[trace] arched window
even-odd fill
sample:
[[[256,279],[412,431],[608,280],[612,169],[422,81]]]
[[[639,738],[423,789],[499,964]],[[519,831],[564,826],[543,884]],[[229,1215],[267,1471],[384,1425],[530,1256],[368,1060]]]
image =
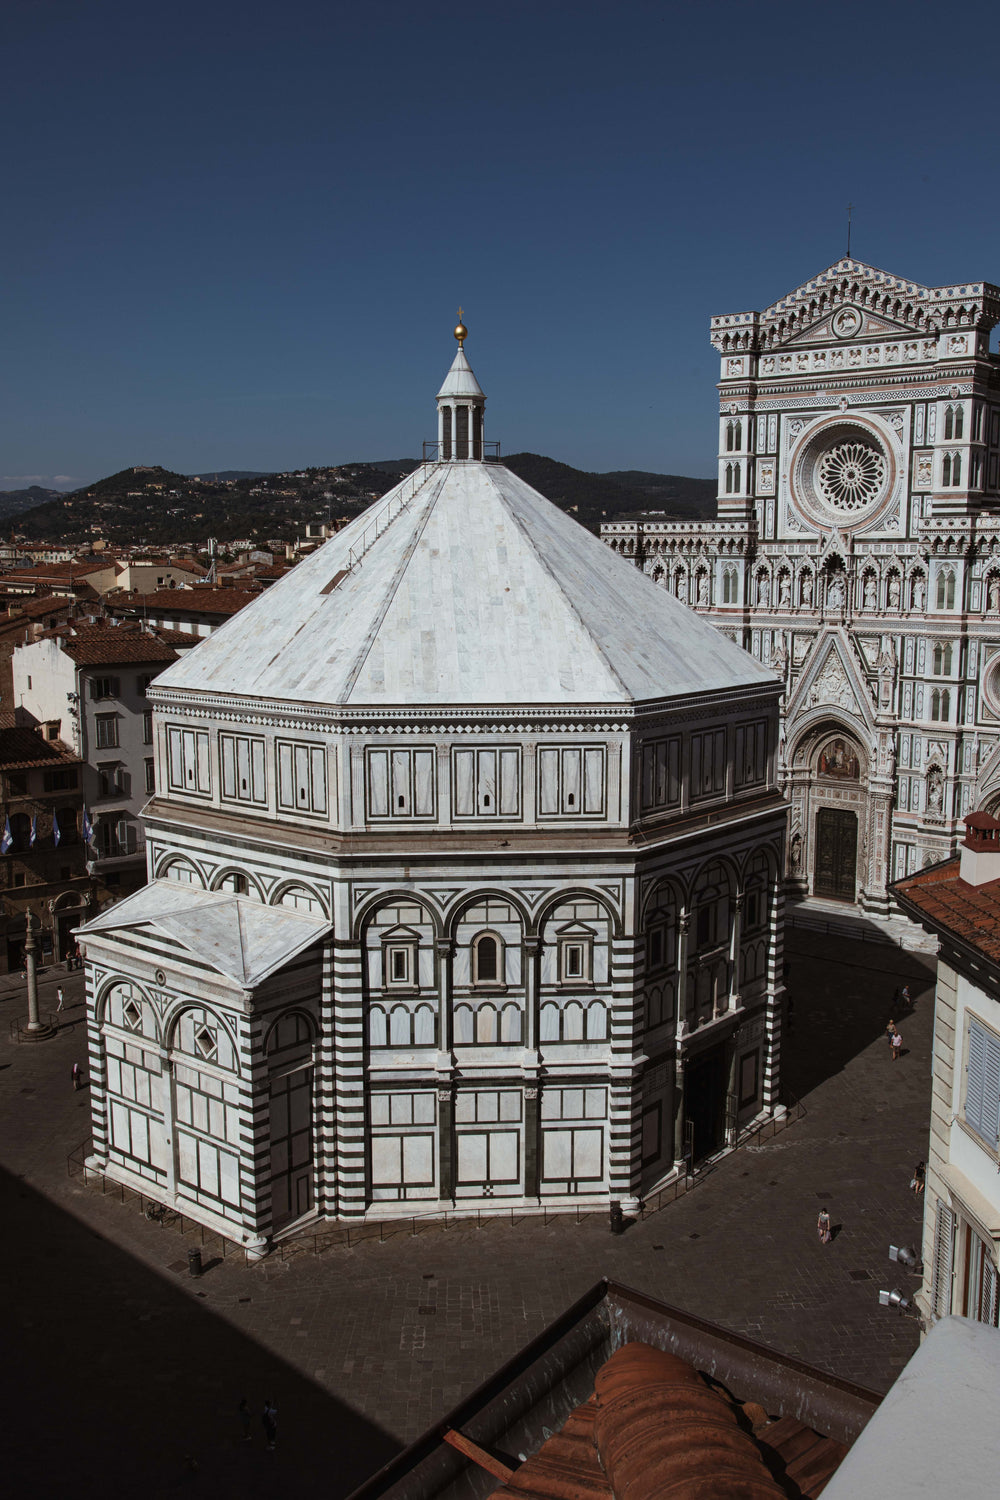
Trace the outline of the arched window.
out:
[[[738,603],[738,572],[734,566],[728,566],[723,570],[722,589],[722,602],[728,604]]]
[[[936,601],[936,607],[941,610],[954,608],[955,596],[955,573],[952,567],[944,567],[939,570],[937,578]]]
[[[954,410],[950,405],[945,409],[944,418],[944,430],[943,435],[945,440],[951,440],[954,436]]]
[[[951,476],[951,483],[952,487],[959,487],[961,483],[962,465],[961,455],[957,453],[952,456]]]
[[[942,478],[942,483],[943,487],[951,487],[951,454],[945,454],[943,459]]]
[[[742,424],[740,420],[728,420],[726,427],[726,452],[740,451],[742,447]]]
[[[733,491],[733,470],[734,466],[730,463],[727,463],[725,469],[725,493],[730,495]]]
[[[322,904],[318,897],[306,887],[300,886],[289,886],[281,893],[277,904],[283,907],[290,907],[311,913],[320,916],[324,915]]]
[[[950,675],[952,669],[953,649],[951,644],[939,642],[934,645],[933,658],[933,675]]]
[[[503,983],[503,950],[501,940],[493,933],[483,933],[474,938],[472,946],[472,978],[474,984],[496,984]]]
[[[935,689],[931,692],[930,709],[930,720],[945,722],[950,719],[950,689]]]
[[[964,423],[964,408],[959,405],[954,408],[954,436],[955,440],[959,440],[963,437]]]

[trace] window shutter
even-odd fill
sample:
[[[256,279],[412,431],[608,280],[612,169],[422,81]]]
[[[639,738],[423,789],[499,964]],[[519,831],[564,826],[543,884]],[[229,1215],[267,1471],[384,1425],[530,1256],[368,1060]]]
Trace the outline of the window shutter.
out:
[[[968,1124],[979,1135],[984,1138],[983,1118],[985,1065],[987,1034],[985,1028],[974,1018],[970,1018],[969,1035],[969,1056],[966,1085],[965,1117]]]
[[[932,1311],[937,1316],[948,1316],[951,1310],[954,1241],[954,1215],[950,1208],[939,1200],[937,1206],[933,1254]]]

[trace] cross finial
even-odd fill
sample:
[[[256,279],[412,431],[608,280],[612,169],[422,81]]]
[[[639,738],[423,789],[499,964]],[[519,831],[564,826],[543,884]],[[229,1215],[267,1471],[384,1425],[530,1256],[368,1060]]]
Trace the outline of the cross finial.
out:
[[[850,201],[847,207],[848,224],[847,235],[847,258],[851,257],[851,239],[852,215],[855,207]]]
[[[464,347],[464,341],[467,336],[467,330],[463,321],[463,310],[460,305],[458,312],[459,322],[454,331],[454,335],[459,345],[460,349]]]

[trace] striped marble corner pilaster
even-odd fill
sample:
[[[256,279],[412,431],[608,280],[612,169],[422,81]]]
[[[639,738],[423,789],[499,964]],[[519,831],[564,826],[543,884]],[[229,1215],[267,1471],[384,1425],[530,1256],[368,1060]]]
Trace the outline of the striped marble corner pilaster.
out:
[[[315,1187],[316,1207],[321,1217],[336,1216],[337,1194],[337,1147],[335,1021],[335,958],[333,941],[326,941],[323,951],[319,1027],[315,1056],[314,1086],[315,1160]]]
[[[336,1137],[335,1146],[337,1213],[339,1217],[364,1215],[367,1204],[367,1137],[366,1122],[363,954],[361,944],[334,940],[333,949],[333,1098]]]

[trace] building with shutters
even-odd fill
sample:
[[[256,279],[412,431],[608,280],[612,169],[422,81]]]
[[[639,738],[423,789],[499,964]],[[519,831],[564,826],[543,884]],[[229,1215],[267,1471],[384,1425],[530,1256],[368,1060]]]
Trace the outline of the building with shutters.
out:
[[[145,853],[138,813],[155,789],[152,710],[146,693],[155,676],[193,644],[189,635],[136,624],[105,620],[67,621],[13,650],[12,675],[20,722],[42,725],[48,738],[62,736],[81,760],[83,802],[93,832],[86,856],[104,895],[128,892],[145,883]]]
[[[780,776],[791,808],[788,853],[790,892],[852,903],[876,915],[890,911],[886,885],[952,853],[967,811],[1000,806],[1000,355],[990,350],[990,333],[1000,318],[1000,289],[985,282],[930,288],[846,258],[761,311],[713,317],[710,337],[721,358],[717,522],[682,524],[653,520],[605,525],[601,537],[660,585],[702,613],[784,679]]]
[[[929,868],[893,888],[903,910],[940,938],[936,989],[931,1130],[926,1173],[923,1259],[926,1276],[918,1299],[925,1318],[936,1319],[953,1313],[997,1327],[1000,1236],[1000,881],[1000,822],[983,812],[967,816],[960,858]]]
[[[467,361],[461,324],[458,352],[438,399],[439,433],[418,470],[166,671],[152,684],[157,793],[144,812],[150,885],[85,925],[95,1164],[256,1249],[307,1220],[619,1202],[627,1209],[694,1158],[712,1156],[777,1109],[785,807],[776,784],[779,682],[772,674],[500,465],[482,430],[485,398]]]

